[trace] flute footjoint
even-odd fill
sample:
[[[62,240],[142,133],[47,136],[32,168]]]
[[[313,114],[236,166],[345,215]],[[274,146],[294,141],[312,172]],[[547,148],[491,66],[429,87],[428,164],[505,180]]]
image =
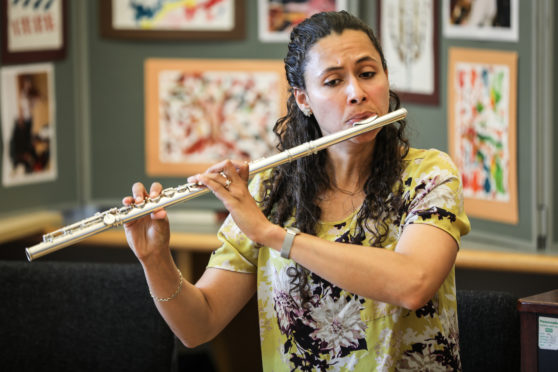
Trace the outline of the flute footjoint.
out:
[[[189,183],[164,189],[159,196],[152,198],[146,197],[142,202],[120,207],[112,208],[103,212],[99,212],[92,216],[47,234],[43,235],[43,241],[31,247],[25,248],[26,258],[30,261],[69,246],[88,237],[139,218],[158,210],[178,204],[208,193],[209,189],[194,183]],[[375,116],[356,123],[353,127],[313,140],[259,160],[254,161],[249,164],[249,172],[250,176],[268,169],[320,151],[330,146],[403,119],[407,116],[407,109],[401,108],[380,117]]]

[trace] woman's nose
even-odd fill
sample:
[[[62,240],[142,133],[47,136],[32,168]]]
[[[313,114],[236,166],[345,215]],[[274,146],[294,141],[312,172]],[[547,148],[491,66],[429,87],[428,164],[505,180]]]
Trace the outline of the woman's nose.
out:
[[[347,98],[350,104],[357,104],[366,101],[367,97],[365,91],[358,80],[357,78],[352,78],[347,86]]]

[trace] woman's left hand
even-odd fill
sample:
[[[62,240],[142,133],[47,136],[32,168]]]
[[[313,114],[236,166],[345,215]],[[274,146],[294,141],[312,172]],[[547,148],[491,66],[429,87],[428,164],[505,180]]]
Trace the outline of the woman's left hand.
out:
[[[246,235],[250,239],[255,242],[263,243],[262,238],[266,236],[266,230],[274,225],[264,216],[248,189],[249,169],[248,163],[244,162],[230,160],[226,160],[212,166],[204,173],[195,175],[188,178],[188,182],[198,183],[205,186],[211,190],[222,202],[231,215],[237,225]]]

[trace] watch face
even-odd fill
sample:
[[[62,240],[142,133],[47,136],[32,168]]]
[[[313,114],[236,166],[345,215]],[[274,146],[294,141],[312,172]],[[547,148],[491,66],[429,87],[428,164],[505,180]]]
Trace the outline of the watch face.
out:
[[[286,232],[296,235],[300,233],[300,230],[298,228],[294,227],[288,227],[286,230],[288,231]]]
[[[290,253],[294,239],[294,237],[300,233],[300,230],[294,227],[287,227],[286,230],[287,234],[284,239],[283,244],[280,251],[281,257],[286,258],[284,259],[289,259]]]

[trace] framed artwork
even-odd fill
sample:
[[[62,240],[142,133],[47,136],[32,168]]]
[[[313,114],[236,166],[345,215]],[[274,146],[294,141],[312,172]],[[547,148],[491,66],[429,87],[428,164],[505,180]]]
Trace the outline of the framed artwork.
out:
[[[513,52],[458,48],[449,48],[448,90],[449,148],[452,157],[461,173],[465,200],[465,209],[469,216],[506,223],[518,224],[517,171],[516,127],[517,73],[517,53]]]
[[[439,79],[438,75],[439,67],[438,41],[439,37],[438,16],[438,0],[419,0],[415,1],[403,0],[378,0],[378,21],[379,37],[388,66],[390,84],[393,90],[398,93],[403,102],[410,102],[437,105],[439,101]]]
[[[2,38],[2,64],[9,64],[37,62],[64,59],[66,51],[66,16],[67,6],[65,0],[34,1],[10,1],[6,0],[0,2],[0,23]]]
[[[266,60],[201,60],[179,59],[149,59],[145,61],[146,141],[146,164],[147,174],[161,176],[185,176],[203,172],[211,165],[227,158],[248,161],[271,155],[275,152],[276,141],[272,129],[278,118],[286,113],[287,85],[282,61]]]
[[[244,0],[198,0],[184,1],[168,0],[148,1],[126,0],[100,0],[100,24],[102,37],[111,38],[138,39],[164,39],[173,40],[243,39],[245,34],[245,15]]]
[[[475,39],[518,42],[519,32],[519,8],[518,0],[478,1],[443,0],[443,5],[442,10],[443,14],[444,36],[448,38]]]
[[[30,64],[17,66],[5,66],[0,69],[1,79],[1,110],[3,147],[2,166],[2,184],[7,187],[53,180],[57,177],[56,159],[54,73],[54,68],[52,64]]]
[[[258,18],[259,40],[263,42],[288,42],[291,30],[296,25],[313,14],[323,11],[348,10],[353,10],[348,8],[350,0],[286,0],[282,1],[268,0],[258,0]]]

